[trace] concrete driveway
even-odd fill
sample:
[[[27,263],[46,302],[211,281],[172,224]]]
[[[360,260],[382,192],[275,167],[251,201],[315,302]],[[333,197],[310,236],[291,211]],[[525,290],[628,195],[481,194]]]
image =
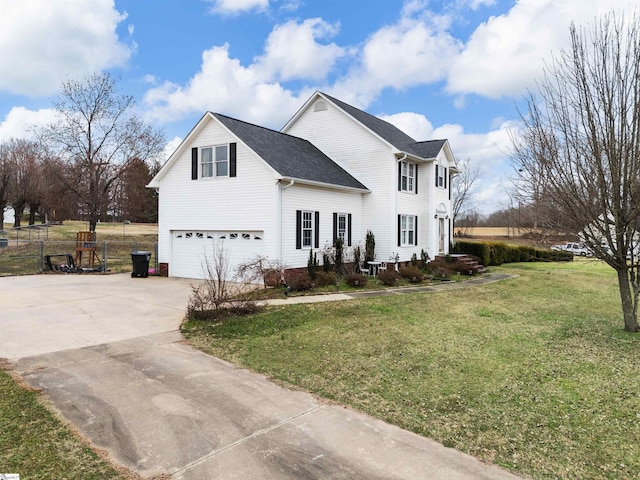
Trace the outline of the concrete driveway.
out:
[[[126,275],[88,276],[22,276],[0,279],[0,345],[18,373],[34,388],[41,388],[55,406],[93,444],[108,451],[114,461],[147,477],[166,473],[175,480],[242,479],[517,479],[498,467],[488,465],[425,438],[339,406],[330,405],[306,393],[279,387],[260,375],[240,369],[185,345],[177,328],[183,318],[190,282],[164,278],[132,279]]]

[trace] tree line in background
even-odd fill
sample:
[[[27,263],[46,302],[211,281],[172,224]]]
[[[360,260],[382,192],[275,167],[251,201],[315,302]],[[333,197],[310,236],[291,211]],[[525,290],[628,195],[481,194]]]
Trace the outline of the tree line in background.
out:
[[[38,217],[41,222],[74,219],[88,220],[92,232],[99,221],[157,222],[157,197],[155,192],[145,187],[159,169],[159,157],[164,145],[164,136],[143,122],[135,113],[133,97],[119,94],[115,81],[109,74],[94,74],[80,81],[66,81],[53,105],[58,113],[57,122],[33,131],[34,139],[11,139],[0,144],[0,211],[11,206],[15,211],[15,227],[21,226],[24,213],[28,208],[30,225],[34,224]]]

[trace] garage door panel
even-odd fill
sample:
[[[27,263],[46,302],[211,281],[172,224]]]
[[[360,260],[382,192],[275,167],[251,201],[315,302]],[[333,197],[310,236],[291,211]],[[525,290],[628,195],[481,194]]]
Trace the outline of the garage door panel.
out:
[[[172,232],[172,252],[170,264],[170,275],[175,277],[194,278],[205,278],[205,258],[212,259],[215,245],[222,245],[230,267],[229,271],[230,275],[234,275],[238,265],[263,253],[263,231],[209,231],[185,230]]]

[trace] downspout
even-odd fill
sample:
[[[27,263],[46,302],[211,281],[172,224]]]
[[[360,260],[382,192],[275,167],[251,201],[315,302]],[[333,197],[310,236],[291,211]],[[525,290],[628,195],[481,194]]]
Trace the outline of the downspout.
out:
[[[280,186],[280,194],[279,196],[280,210],[279,214],[280,218],[280,232],[279,251],[279,260],[282,265],[284,265],[284,249],[283,245],[284,233],[283,210],[283,192],[294,185],[295,181],[294,179],[291,179],[289,184],[284,187]],[[277,181],[281,186],[281,179]]]
[[[392,247],[391,252],[399,252],[396,255],[396,262],[397,264],[400,248],[397,244],[397,229],[400,227],[397,224],[397,219],[400,212],[398,212],[398,194],[399,196],[398,184],[402,181],[399,177],[393,185],[393,190],[395,194],[391,197],[394,198],[394,212],[392,216],[390,225],[394,225],[397,226],[393,229],[391,237],[392,240],[391,245]],[[408,154],[405,152],[402,157],[398,159],[398,165],[407,158]],[[395,172],[400,171],[396,165]],[[389,257],[392,256],[390,252]]]

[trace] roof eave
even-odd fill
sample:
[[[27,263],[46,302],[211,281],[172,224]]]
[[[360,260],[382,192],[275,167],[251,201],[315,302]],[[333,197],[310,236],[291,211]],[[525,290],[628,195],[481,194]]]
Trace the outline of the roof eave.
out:
[[[300,178],[288,176],[283,176],[280,180],[289,181],[294,181],[294,184],[298,183],[306,185],[335,189],[360,193],[370,193],[370,191],[367,187],[361,188],[348,186],[316,181]]]

